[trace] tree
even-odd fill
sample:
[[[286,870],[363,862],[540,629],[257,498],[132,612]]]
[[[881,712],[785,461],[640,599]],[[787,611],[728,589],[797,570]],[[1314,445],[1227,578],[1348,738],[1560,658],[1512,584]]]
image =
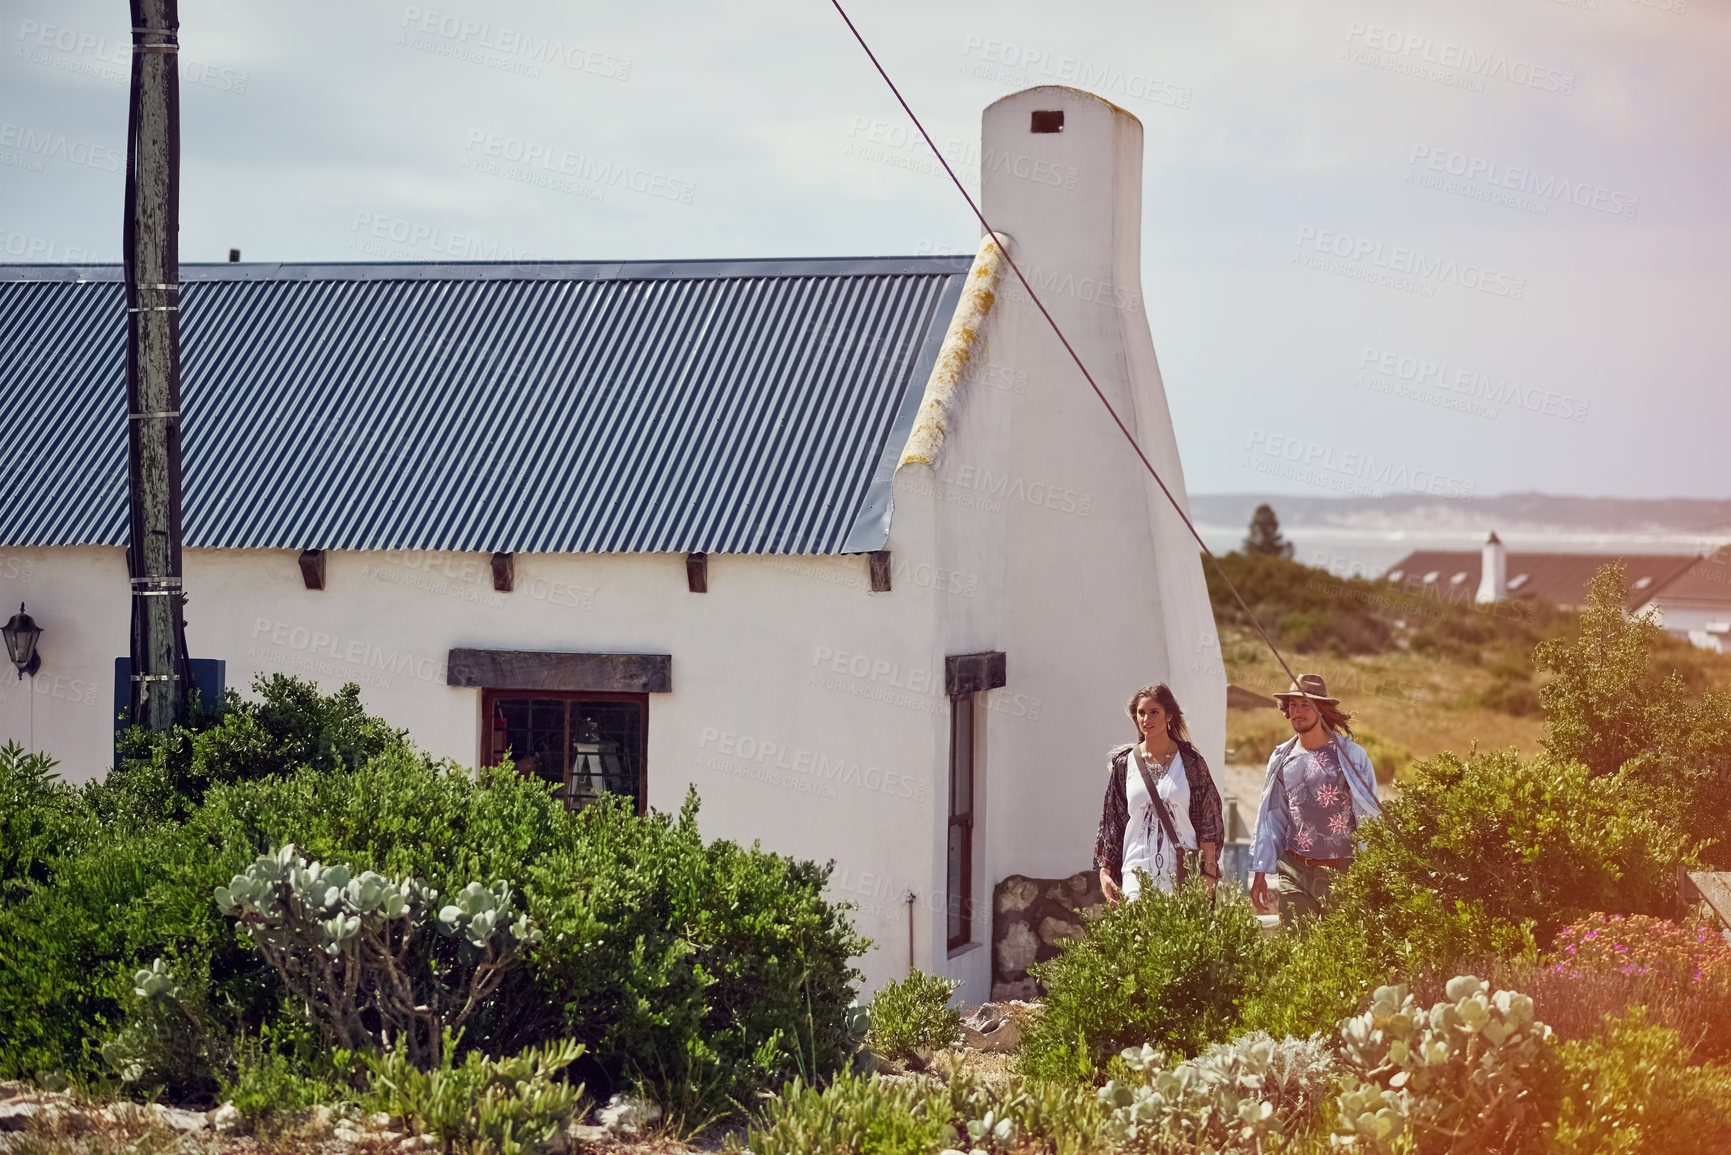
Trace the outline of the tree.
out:
[[[1282,539],[1277,516],[1269,504],[1261,504],[1255,510],[1249,525],[1249,531],[1243,546],[1245,553],[1275,556],[1289,559],[1294,555],[1295,545]]]

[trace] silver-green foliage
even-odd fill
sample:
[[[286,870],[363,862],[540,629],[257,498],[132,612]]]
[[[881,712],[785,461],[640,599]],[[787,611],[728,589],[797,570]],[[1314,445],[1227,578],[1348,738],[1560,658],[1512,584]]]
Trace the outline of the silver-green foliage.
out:
[[[1497,990],[1471,975],[1454,977],[1446,986],[1447,998],[1423,1012],[1403,984],[1376,989],[1370,1010],[1343,1023],[1341,1052],[1347,1071],[1336,1099],[1336,1144],[1384,1154],[1413,1144],[1463,1150],[1500,1147],[1532,1119],[1534,1064],[1551,1039],[1551,1028],[1535,1020],[1532,999],[1516,991]]]
[[[158,957],[149,968],[133,972],[133,1002],[123,1027],[99,1047],[102,1057],[128,1088],[141,1092],[182,1091],[210,1079],[210,1043],[201,1017],[195,1010],[199,1000],[183,1000],[183,990],[163,959]]]
[[[355,875],[348,865],[307,861],[291,843],[258,859],[226,886],[215,887],[215,901],[222,913],[235,917],[255,945],[338,1044],[347,1047],[401,1047],[421,1066],[440,1062],[444,1031],[457,1028],[497,987],[526,946],[540,937],[528,916],[516,909],[509,885],[501,881],[488,888],[472,881],[441,908],[437,891],[412,878],[390,879],[370,871]],[[430,984],[419,979],[431,934],[453,942],[457,964],[435,969]],[[377,1014],[377,1036],[364,1013],[369,1008]]]
[[[423,1070],[400,1048],[365,1059],[373,1077],[366,1106],[401,1118],[415,1133],[434,1136],[447,1150],[473,1155],[513,1155],[546,1142],[585,1105],[584,1086],[562,1080],[559,1074],[583,1053],[584,1047],[569,1040],[529,1048],[509,1058],[490,1059],[478,1051],[469,1051],[461,1064],[454,1063],[455,1038],[447,1034],[441,1047],[442,1061],[433,1070]]]
[[[1097,1094],[1110,1113],[1103,1130],[1117,1141],[1148,1147],[1177,1143],[1218,1151],[1256,1150],[1272,1136],[1295,1133],[1315,1112],[1333,1081],[1334,1061],[1320,1037],[1276,1040],[1257,1032],[1230,1043],[1216,1045],[1194,1059],[1174,1061],[1149,1045],[1124,1050],[1119,1059],[1136,1078],[1129,1081],[1110,1080]]]

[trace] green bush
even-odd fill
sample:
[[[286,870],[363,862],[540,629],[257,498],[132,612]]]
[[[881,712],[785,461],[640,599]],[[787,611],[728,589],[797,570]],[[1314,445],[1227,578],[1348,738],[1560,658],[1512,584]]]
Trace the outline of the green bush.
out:
[[[1279,961],[1265,983],[1246,1002],[1241,1023],[1246,1029],[1265,1032],[1275,1038],[1306,1037],[1318,1032],[1332,1032],[1340,1021],[1359,1012],[1374,987],[1394,980],[1395,968],[1372,952],[1363,928],[1350,919],[1326,916],[1297,932],[1281,932],[1270,955]]]
[[[350,710],[351,693],[322,697],[291,678],[260,682],[264,701],[228,710],[217,727],[159,738],[169,750],[135,758],[131,765],[168,767],[187,750],[208,755],[197,775],[126,777],[70,795],[28,786],[34,810],[9,809],[0,822],[41,825],[62,807],[79,833],[59,852],[32,852],[31,881],[0,904],[0,1078],[29,1077],[42,1070],[99,1078],[107,1068],[98,1048],[127,1027],[134,972],[161,957],[186,989],[202,992],[209,1018],[233,1038],[293,1019],[280,979],[210,899],[266,850],[292,841],[308,855],[395,877],[411,875],[450,895],[477,877],[510,882],[548,936],[468,1020],[464,1046],[494,1056],[568,1036],[587,1047],[578,1075],[593,1088],[639,1083],[652,1095],[698,1084],[712,1107],[802,1070],[827,1074],[848,1060],[847,1010],[857,976],[849,961],[867,946],[824,894],[828,868],[699,836],[695,796],[678,815],[637,816],[616,799],[572,815],[539,783],[502,768],[475,776],[453,764],[432,762],[385,725]],[[266,735],[301,724],[314,731],[287,742],[304,764],[277,774]]]
[[[1330,916],[1360,926],[1374,961],[1399,965],[1405,972],[1444,971],[1460,960],[1489,953],[1515,955],[1591,910],[1662,914],[1675,903],[1675,868],[1690,855],[1683,835],[1650,810],[1642,793],[1622,778],[1594,778],[1586,767],[1546,756],[1525,760],[1511,752],[1473,753],[1464,760],[1448,753],[1414,765],[1397,795],[1385,802],[1382,820],[1361,828],[1364,845],[1351,867],[1334,885],[1335,910]]]
[[[1622,772],[1649,793],[1648,806],[1665,815],[1692,841],[1706,841],[1705,858],[1720,870],[1731,869],[1731,691],[1709,692],[1692,698],[1688,679],[1661,656],[1673,643],[1651,618],[1627,618],[1622,609],[1629,586],[1621,565],[1604,567],[1592,580],[1576,637],[1547,640],[1535,650],[1535,662],[1554,675],[1538,693],[1549,722],[1548,750],[1558,758],[1579,761],[1601,776]]]
[[[889,1083],[879,1078],[844,1074],[821,1088],[797,1078],[764,1104],[759,1121],[749,1131],[749,1150],[758,1155],[924,1155],[960,1143],[960,1134],[950,1121],[950,1099],[937,1088],[925,1083]]]
[[[846,1064],[852,1051],[848,1012],[858,974],[849,961],[870,946],[822,894],[830,869],[722,841],[702,841],[694,793],[678,815],[634,816],[624,801],[603,799],[576,818],[576,835],[528,871],[530,909],[547,936],[532,961],[539,989],[561,1015],[560,1029],[607,1059],[610,1080],[631,1079],[664,1100],[671,1090],[702,1082],[710,1110],[798,1073],[827,1074]]]
[[[323,1037],[306,1024],[292,1019],[275,1027],[268,1024],[256,1035],[235,1038],[226,1070],[220,1072],[218,1098],[232,1104],[244,1119],[257,1126],[289,1121],[306,1109],[320,1104],[335,1105],[354,1100],[355,1094],[351,1081],[356,1069],[353,1053],[345,1049],[331,1050]]]
[[[315,683],[281,674],[259,675],[252,686],[256,697],[249,700],[230,690],[218,709],[198,712],[166,736],[135,726],[121,737],[121,765],[87,790],[93,804],[107,821],[157,822],[186,820],[213,786],[283,776],[304,769],[319,771],[354,770],[379,755],[409,750],[407,734],[366,713],[353,683],[330,695],[323,694]]]
[[[1102,1074],[1109,1059],[1126,1048],[1145,1044],[1190,1055],[1226,1037],[1239,1022],[1242,1005],[1264,982],[1278,949],[1266,939],[1247,901],[1224,892],[1218,901],[1195,879],[1169,895],[1145,883],[1141,895],[1096,915],[1084,913],[1084,936],[1064,946],[1058,956],[1029,970],[1049,988],[1042,1011],[1023,1034],[1021,1054],[1022,1071],[1036,1078],[1092,1080]]]
[[[80,794],[53,774],[56,761],[44,753],[28,752],[16,740],[0,745],[0,906],[23,899],[35,885],[48,881],[50,862],[88,835],[95,821]]]
[[[437,1138],[445,1150],[471,1155],[516,1155],[546,1142],[566,1122],[584,1109],[584,1088],[557,1077],[581,1055],[582,1047],[569,1041],[529,1048],[512,1057],[493,1060],[471,1049],[460,1064],[452,1059],[458,1050],[456,1037],[448,1035],[442,1040],[440,1066],[423,1071],[403,1048],[365,1057],[372,1085],[363,1102],[369,1109],[400,1117],[413,1133]]]
[[[1553,1149],[1559,1155],[1632,1155],[1643,1152],[1663,1152],[1667,1155],[1712,1155],[1731,1146],[1731,1069],[1715,1064],[1689,1065],[1688,1050],[1674,1030],[1647,1025],[1644,1010],[1635,1007],[1624,1019],[1607,1018],[1600,1037],[1563,1043],[1556,1058]]]
[[[870,1005],[870,1027],[865,1042],[871,1050],[889,1059],[906,1059],[921,1050],[934,1051],[955,1044],[960,1032],[961,1012],[949,1002],[962,983],[912,969],[905,979],[888,981],[874,996]]]

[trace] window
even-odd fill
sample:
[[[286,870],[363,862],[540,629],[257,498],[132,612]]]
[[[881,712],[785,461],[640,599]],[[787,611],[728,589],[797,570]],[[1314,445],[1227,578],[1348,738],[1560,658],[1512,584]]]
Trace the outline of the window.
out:
[[[485,761],[492,766],[509,753],[518,771],[557,785],[557,795],[570,809],[582,809],[605,792],[630,797],[639,813],[645,811],[644,760],[647,732],[647,694],[591,693],[579,694],[501,689],[485,691],[484,710],[491,723]]]
[[[975,694],[968,692],[951,697],[951,727],[947,854],[947,947],[952,950],[970,943],[973,908],[973,845],[972,840],[974,812]]]

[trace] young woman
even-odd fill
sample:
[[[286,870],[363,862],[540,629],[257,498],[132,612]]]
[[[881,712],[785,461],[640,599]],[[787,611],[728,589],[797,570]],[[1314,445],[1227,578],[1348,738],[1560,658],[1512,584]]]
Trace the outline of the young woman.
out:
[[[1225,836],[1221,800],[1205,760],[1191,743],[1182,712],[1168,686],[1161,684],[1138,689],[1127,706],[1140,741],[1111,750],[1109,780],[1094,854],[1102,889],[1110,903],[1135,897],[1141,887],[1135,871],[1146,871],[1156,888],[1169,892],[1197,868],[1211,890],[1219,878],[1219,852]]]

